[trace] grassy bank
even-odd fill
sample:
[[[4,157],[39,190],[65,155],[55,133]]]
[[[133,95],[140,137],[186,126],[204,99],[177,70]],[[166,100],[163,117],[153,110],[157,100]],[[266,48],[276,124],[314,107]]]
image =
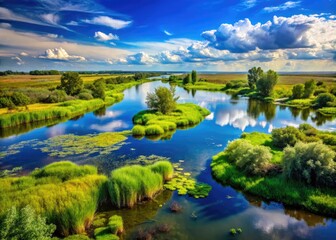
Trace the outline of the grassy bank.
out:
[[[186,127],[195,125],[199,123],[205,119],[203,118],[211,113],[208,110],[197,105],[189,103],[184,104],[178,104],[176,110],[169,114],[165,115],[159,112],[151,110],[142,111],[137,114],[133,117],[133,122],[135,125],[132,130],[132,134],[135,136],[142,136],[161,135],[170,131],[174,131],[179,127]]]
[[[220,182],[225,185],[229,185],[255,195],[260,196],[268,200],[280,201],[281,202],[293,206],[301,207],[316,213],[336,217],[336,190],[329,188],[319,188],[310,186],[299,182],[287,180],[281,175],[264,177],[256,176],[250,176],[245,174],[232,164],[228,162],[226,154],[222,152],[212,158],[213,160],[211,165],[213,176]]]
[[[63,121],[83,114],[90,111],[93,111],[102,107],[111,105],[122,100],[123,96],[122,92],[126,89],[142,83],[138,81],[127,83],[114,85],[112,90],[107,91],[105,100],[100,99],[84,100],[76,99],[78,100],[72,100],[60,103],[44,104],[40,104],[42,103],[28,105],[27,108],[22,108],[14,112],[10,112],[6,109],[0,109],[0,128],[5,128],[17,126],[23,124],[28,124],[33,122],[44,121],[52,119],[59,119]]]
[[[152,165],[148,166],[144,166],[136,165],[123,167],[112,171],[110,181],[109,179],[108,187],[111,198],[112,204],[118,207],[132,207],[138,202],[147,199],[152,199],[157,193],[163,189],[164,182],[172,178],[174,172],[173,167],[171,163],[167,161],[159,161]]]

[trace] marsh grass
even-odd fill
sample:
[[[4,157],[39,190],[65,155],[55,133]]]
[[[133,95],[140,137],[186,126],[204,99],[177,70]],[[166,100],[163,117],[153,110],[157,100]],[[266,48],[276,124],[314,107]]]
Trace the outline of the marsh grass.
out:
[[[147,199],[152,199],[159,191],[163,189],[164,179],[169,176],[173,174],[173,168],[168,166],[171,163],[167,162],[160,162],[162,161],[156,163],[152,166],[142,166],[138,165],[126,166],[115,170],[111,172],[111,176],[108,183],[108,187],[112,203],[114,205],[118,207],[132,207],[138,202]]]
[[[11,177],[0,179],[1,190],[0,193],[0,215],[4,214],[5,210],[13,206],[20,208],[29,205],[39,214],[47,218],[48,223],[52,223],[56,225],[58,234],[66,236],[72,233],[83,233],[92,220],[95,212],[99,204],[107,198],[106,189],[107,177],[97,174],[97,168],[86,166],[78,166],[70,162],[58,162],[36,171],[28,176],[18,177]]]
[[[180,128],[197,125],[205,119],[203,118],[211,113],[208,110],[197,105],[189,103],[184,104],[178,104],[176,110],[169,114],[165,115],[159,112],[151,110],[142,111],[137,114],[133,117],[133,122],[135,125],[131,132],[135,136],[144,136],[142,135],[150,136],[161,135],[165,133],[172,132],[178,128]]]
[[[118,235],[121,234],[124,230],[123,224],[123,220],[121,216],[115,215],[114,215],[109,218],[109,220],[108,225],[112,234]]]

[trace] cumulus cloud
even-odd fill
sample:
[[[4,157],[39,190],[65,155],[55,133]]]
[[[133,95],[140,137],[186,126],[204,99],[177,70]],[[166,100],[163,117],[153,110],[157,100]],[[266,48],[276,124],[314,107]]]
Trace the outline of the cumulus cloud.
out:
[[[140,53],[129,55],[125,58],[121,58],[116,61],[110,60],[107,61],[111,64],[118,64],[143,65],[148,65],[152,64],[157,63],[157,60],[153,57],[143,52],[140,52]]]
[[[44,55],[39,56],[39,58],[42,58],[56,60],[73,61],[83,61],[87,60],[85,58],[81,56],[69,55],[66,51],[66,50],[61,47],[60,48],[48,49],[46,50]]]
[[[269,21],[263,24],[259,23],[253,25],[249,19],[241,20],[233,24],[223,24],[216,30],[203,31],[202,36],[208,41],[210,46],[222,50],[228,50],[235,53],[240,53],[252,51],[258,49],[267,50],[278,49],[301,48],[310,48],[322,46],[329,48],[335,48],[336,40],[336,36],[334,33],[336,30],[336,21],[330,19],[328,20],[322,17],[318,17],[301,15],[295,15],[291,17],[280,17],[274,16],[273,21]]]
[[[91,24],[100,25],[101,25],[113,28],[114,29],[121,29],[129,26],[132,22],[133,21],[126,21],[109,17],[107,16],[98,16],[100,17],[95,17],[92,19],[84,19],[83,22]]]
[[[301,2],[302,1],[288,1],[280,5],[271,7],[265,7],[263,10],[267,12],[271,12],[287,10],[287,9],[294,8],[300,6]]]
[[[174,35],[166,30],[162,31],[168,36],[171,36]]]
[[[98,31],[97,33],[96,31],[94,37],[99,41],[106,41],[115,40],[119,40],[119,37],[118,36],[111,33],[107,34],[106,34],[102,32]]]

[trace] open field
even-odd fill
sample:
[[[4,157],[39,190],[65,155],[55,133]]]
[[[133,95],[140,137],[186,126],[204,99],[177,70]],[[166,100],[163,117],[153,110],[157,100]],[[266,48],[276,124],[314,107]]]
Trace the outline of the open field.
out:
[[[30,75],[26,74],[28,75],[14,75],[0,76],[0,89],[7,88],[17,88],[26,87],[24,88],[34,87],[38,88],[39,87],[45,87],[50,88],[55,87],[60,84],[61,75]],[[97,79],[102,78],[110,78],[120,76],[120,74],[83,74],[85,75],[81,75],[82,80],[86,83],[92,82]]]

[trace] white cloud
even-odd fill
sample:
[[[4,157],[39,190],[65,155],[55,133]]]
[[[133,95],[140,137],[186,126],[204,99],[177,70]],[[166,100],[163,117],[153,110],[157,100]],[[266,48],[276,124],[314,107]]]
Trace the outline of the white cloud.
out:
[[[154,57],[153,57],[143,52],[142,52],[131,55],[129,55],[125,58],[121,58],[116,61],[109,61],[110,63],[125,64],[145,65],[150,65],[158,62],[157,61]]]
[[[47,33],[47,37],[52,38],[58,38],[58,35],[57,34],[53,34],[49,33],[48,35]]]
[[[60,18],[59,16],[53,13],[50,13],[46,14],[42,14],[41,17],[44,21],[50,24],[54,25],[58,25]]]
[[[257,0],[246,0],[241,4],[240,5],[247,9],[251,8],[255,6],[257,2]]]
[[[106,34],[102,32],[98,31],[97,33],[96,31],[94,37],[99,41],[106,41],[115,40],[119,40],[119,37],[118,36],[111,33],[107,34]]]
[[[166,30],[162,31],[168,36],[171,36],[174,35]]]
[[[11,24],[7,23],[0,23],[0,27],[3,28],[11,28]]]
[[[75,61],[84,61],[86,60],[85,57],[73,55],[69,55],[61,46],[60,48],[48,49],[46,50],[44,55],[38,56],[41,58],[43,58],[55,60]]]
[[[21,52],[20,55],[21,56],[28,56],[29,54],[25,52]]]
[[[17,57],[12,57],[11,59],[16,61],[16,64],[19,65],[23,65],[24,63],[24,62],[20,57],[16,56]]]
[[[269,12],[281,11],[300,6],[301,2],[302,1],[288,1],[278,6],[269,7],[265,7],[264,10],[264,11]]]
[[[100,17],[95,17],[92,19],[91,20],[87,19],[83,20],[83,22],[91,24],[100,25],[101,25],[113,28],[114,29],[121,29],[129,26],[132,22],[133,21],[126,21],[118,19],[116,19],[106,16],[98,16]]]
[[[66,23],[66,25],[73,26],[78,26],[79,25],[78,22],[74,21],[69,21],[71,22]]]

